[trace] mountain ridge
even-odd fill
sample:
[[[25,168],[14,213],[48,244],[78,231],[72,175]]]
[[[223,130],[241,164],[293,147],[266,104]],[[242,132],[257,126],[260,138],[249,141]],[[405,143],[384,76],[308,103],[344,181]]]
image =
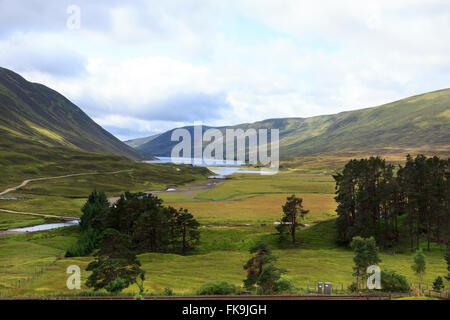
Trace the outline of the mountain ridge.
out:
[[[66,147],[87,152],[122,155],[135,160],[140,160],[147,157],[122,142],[96,123],[76,105],[56,91],[41,84],[29,82],[18,74],[10,70],[0,67],[0,132],[2,139],[8,140],[12,143],[16,142],[38,144],[50,147]]]
[[[446,88],[401,99],[383,105],[348,111],[344,111],[334,114],[309,117],[274,118],[250,123],[218,127],[222,131],[228,128],[234,129],[263,128],[280,128],[280,157],[285,160],[297,157],[308,156],[361,149],[372,150],[399,148],[405,151],[434,147],[448,149],[450,145],[450,89]],[[175,128],[157,136],[152,136],[129,141],[136,149],[148,155],[157,156],[169,156],[171,148],[178,142],[170,142],[170,135]],[[185,126],[188,130],[192,133],[192,126]],[[145,141],[141,145],[137,141]]]

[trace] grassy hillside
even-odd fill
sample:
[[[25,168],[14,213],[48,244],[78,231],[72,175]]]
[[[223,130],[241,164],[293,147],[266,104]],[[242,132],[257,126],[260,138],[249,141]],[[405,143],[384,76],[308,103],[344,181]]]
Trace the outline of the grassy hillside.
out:
[[[7,69],[0,68],[0,133],[1,141],[0,150],[14,150],[18,144],[47,148],[52,147],[64,147],[81,151],[109,154],[123,155],[133,159],[144,159],[143,155],[128,146],[116,138],[93,121],[79,108],[59,93],[43,85],[29,82],[17,74]]]
[[[124,142],[128,145],[133,148],[137,148],[139,146],[143,144],[151,141],[161,135],[159,134],[158,134],[151,136],[147,137],[134,139],[126,141]]]
[[[407,98],[381,106],[331,115],[318,116],[309,118],[293,118],[271,119],[249,124],[243,124],[235,126],[218,128],[223,131],[227,128],[256,128],[278,128],[280,132],[280,159],[293,161],[297,157],[304,157],[328,154],[341,154],[345,152],[352,154],[363,152],[382,155],[395,154],[416,153],[420,151],[425,153],[436,152],[448,154],[450,149],[450,89],[445,89]],[[172,130],[158,136],[154,136],[149,139],[133,140],[127,143],[140,151],[149,155],[169,156],[172,148],[177,142],[170,142]],[[186,127],[191,133],[193,127]]]
[[[211,173],[205,168],[179,167],[143,164],[134,160],[150,158],[136,151],[117,139],[94,122],[80,109],[58,93],[42,85],[29,82],[10,70],[0,68],[0,191],[20,184],[23,180],[72,174],[99,172],[103,173],[121,171],[128,171],[116,175],[83,177],[63,180],[68,182],[67,194],[59,194],[55,196],[74,197],[86,197],[93,188],[98,187],[105,191],[118,192],[128,190],[145,191],[149,186],[162,188],[167,184],[183,184],[204,178]],[[45,206],[49,206],[59,199],[39,199],[33,201],[49,202]],[[67,199],[58,202],[59,210],[65,210],[64,203],[71,203]],[[53,194],[44,193],[47,197]],[[32,193],[34,198],[36,192]]]

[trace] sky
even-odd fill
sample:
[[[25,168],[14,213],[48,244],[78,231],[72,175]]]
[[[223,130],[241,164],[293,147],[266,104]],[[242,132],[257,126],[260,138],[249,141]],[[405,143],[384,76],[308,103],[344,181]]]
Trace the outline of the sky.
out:
[[[309,1],[295,0],[200,0],[130,1],[104,0],[90,1],[72,0],[34,1],[0,0],[0,66],[12,69],[30,81],[45,84],[67,97],[103,127],[122,140],[148,136],[198,121],[214,126],[229,125],[283,117],[308,117],[376,106],[417,94],[450,87],[450,0]]]

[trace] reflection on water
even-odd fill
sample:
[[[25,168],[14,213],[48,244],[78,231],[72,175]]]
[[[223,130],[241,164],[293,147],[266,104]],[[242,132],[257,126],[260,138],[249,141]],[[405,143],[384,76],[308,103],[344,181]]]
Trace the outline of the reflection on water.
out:
[[[240,168],[236,167],[221,167],[219,168],[209,168],[209,170],[219,175],[223,175],[224,176],[232,174],[237,172],[240,173],[259,173],[259,171],[253,170],[244,170]]]
[[[235,173],[261,173],[257,170],[245,170],[239,167],[245,165],[242,162],[234,160],[223,160],[205,159],[193,158],[161,157],[157,157],[159,160],[143,161],[149,163],[166,163],[187,164],[191,164],[195,166],[201,166],[208,167],[210,171],[211,171],[220,176],[224,176],[229,175]],[[214,178],[222,178],[217,176]]]
[[[187,164],[191,164],[197,166],[206,166],[204,167],[211,166],[241,166],[245,164],[241,162],[234,160],[217,160],[213,159],[191,158],[169,157],[157,157],[158,160],[143,161],[149,163],[166,163]]]
[[[41,231],[53,229],[70,226],[76,225],[80,224],[78,220],[72,220],[74,221],[70,221],[59,223],[45,224],[28,227],[12,229],[7,230],[7,231],[20,233]]]

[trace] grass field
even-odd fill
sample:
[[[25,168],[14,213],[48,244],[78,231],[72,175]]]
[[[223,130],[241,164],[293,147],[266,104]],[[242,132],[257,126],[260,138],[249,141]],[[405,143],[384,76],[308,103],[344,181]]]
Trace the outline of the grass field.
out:
[[[194,196],[167,193],[159,196],[167,203],[176,207],[188,208],[202,224],[272,224],[281,218],[282,206],[288,197],[293,193],[302,198],[304,207],[311,211],[307,215],[304,222],[308,224],[317,221],[322,221],[335,217],[334,184],[332,177],[319,175],[300,175],[291,173],[287,171],[269,178],[258,174],[235,174],[232,179],[217,185],[213,189],[197,191]]]
[[[281,218],[281,204],[285,202],[287,197],[292,194],[279,194],[250,195],[233,200],[202,201],[180,202],[174,202],[169,204],[178,207],[187,208],[193,213],[200,223],[207,224],[272,224]],[[306,223],[328,219],[335,216],[334,210],[336,206],[333,195],[329,194],[307,194],[297,193],[296,195],[302,198],[304,207],[310,210],[304,221]]]
[[[10,213],[0,212],[0,230],[4,230],[8,229],[25,227],[35,225],[46,223],[47,219],[34,216],[30,216]]]
[[[240,286],[246,274],[242,266],[249,258],[248,248],[256,241],[264,239],[275,247],[274,253],[280,258],[276,264],[288,270],[287,276],[298,286],[313,288],[317,281],[329,281],[339,288],[348,286],[353,280],[352,276],[353,254],[350,250],[335,246],[333,239],[333,221],[319,223],[315,226],[303,229],[298,234],[303,244],[300,248],[278,248],[272,227],[231,228],[223,229],[202,229],[202,242],[197,252],[184,256],[172,254],[149,253],[138,256],[146,272],[145,288],[151,293],[162,293],[168,285],[178,294],[192,293],[205,282],[220,279],[228,280]],[[8,252],[8,257],[3,256],[0,260],[2,271],[0,287],[7,288],[16,284],[18,280],[27,278],[40,268],[45,268],[45,272],[28,282],[23,287],[8,291],[15,295],[35,295],[65,293],[74,293],[66,288],[65,282],[67,278],[65,271],[68,266],[74,264],[84,269],[91,258],[61,258],[66,247],[75,241],[77,233],[75,227],[48,232],[38,233],[31,235],[18,235],[0,239],[0,252]],[[380,268],[394,269],[407,276],[410,282],[418,281],[410,268],[412,257],[410,253],[393,256],[382,252]],[[434,247],[433,251],[425,253],[427,260],[427,273],[424,280],[429,285],[437,275],[444,275],[446,270],[441,251]],[[138,290],[136,286],[132,286],[124,292],[134,292]],[[82,279],[86,279],[90,274],[82,270]]]
[[[136,192],[140,191],[159,190],[174,186],[187,185],[195,183],[202,183],[207,181],[207,176],[211,174],[206,168],[194,167],[188,165],[156,164],[135,163],[132,167],[123,172],[115,174],[103,174],[87,175],[48,180],[33,181],[16,191],[9,194],[28,198],[25,200],[0,200],[0,209],[6,209],[16,211],[69,216],[80,216],[80,209],[88,196],[94,189],[105,191],[108,196],[116,196],[126,191]],[[116,172],[111,169],[105,172]]]
[[[248,250],[252,244],[261,239],[270,243],[279,259],[277,265],[288,270],[287,276],[300,288],[313,288],[318,281],[331,281],[336,288],[347,287],[352,281],[353,252],[348,248],[337,246],[334,241],[334,221],[336,204],[333,198],[334,184],[331,176],[298,174],[292,171],[285,171],[275,176],[237,175],[209,190],[201,190],[189,195],[169,193],[161,195],[171,206],[188,208],[201,223],[201,243],[195,251],[186,256],[171,254],[149,253],[138,256],[146,272],[145,288],[151,293],[161,294],[168,285],[178,294],[192,293],[205,282],[219,279],[228,280],[240,286],[246,275],[242,266],[250,257]],[[89,275],[84,269],[92,258],[62,258],[66,248],[76,241],[78,235],[77,226],[45,232],[0,237],[0,293],[16,296],[30,296],[52,294],[76,294],[66,288],[66,268],[73,264],[81,266],[83,282]],[[278,244],[273,222],[281,218],[281,206],[292,192],[304,199],[304,207],[310,211],[304,222],[311,225],[298,230],[299,248]],[[381,252],[381,268],[393,269],[403,274],[412,282],[418,281],[411,270],[412,252],[393,255],[389,252]],[[441,249],[433,245],[431,252],[425,252],[427,260],[427,271],[424,282],[430,285],[436,276],[446,274],[446,266]],[[55,201],[63,195],[62,191],[70,183],[60,180],[47,184],[41,181],[39,189],[53,195],[39,196],[43,204],[47,201]],[[79,209],[84,199],[72,199],[70,205]],[[32,199],[18,203],[31,209]],[[84,179],[72,179],[73,190],[80,188],[76,184]],[[1,223],[12,223],[14,216],[2,218]],[[138,292],[137,286],[132,286],[124,292]],[[20,280],[26,279],[19,288],[15,288]],[[22,193],[30,197],[32,189]],[[35,271],[43,269],[40,274]],[[83,286],[81,290],[89,290]]]

